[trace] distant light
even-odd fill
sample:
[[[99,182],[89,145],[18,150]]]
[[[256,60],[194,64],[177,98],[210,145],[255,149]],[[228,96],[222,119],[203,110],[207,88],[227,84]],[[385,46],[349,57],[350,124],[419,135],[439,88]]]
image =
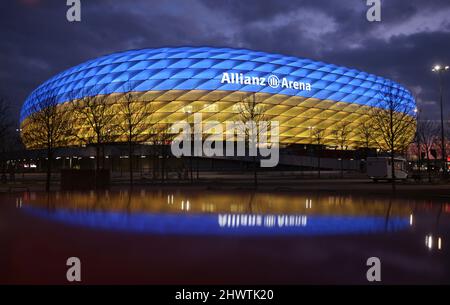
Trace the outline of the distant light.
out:
[[[437,65],[433,67],[432,71],[435,72],[446,71],[450,69],[450,66],[446,65],[448,66],[443,66]]]
[[[413,214],[410,214],[409,223],[411,227],[413,224]]]
[[[438,246],[437,246],[440,251],[442,247],[442,241],[440,237],[438,239]]]
[[[426,238],[425,242],[426,246],[430,249],[432,249],[433,244],[432,235],[427,235]]]

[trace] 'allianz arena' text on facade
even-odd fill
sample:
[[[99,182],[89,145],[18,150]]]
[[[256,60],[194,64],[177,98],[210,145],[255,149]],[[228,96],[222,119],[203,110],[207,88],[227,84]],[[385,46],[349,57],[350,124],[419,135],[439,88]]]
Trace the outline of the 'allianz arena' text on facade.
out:
[[[375,75],[351,69],[307,59],[240,49],[200,47],[180,47],[134,50],[116,53],[91,60],[69,69],[51,78],[32,92],[23,105],[20,117],[22,128],[26,127],[28,117],[42,100],[50,97],[55,98],[62,105],[67,105],[76,100],[82,100],[85,95],[110,96],[115,104],[120,103],[120,96],[131,91],[136,101],[143,101],[151,103],[152,114],[148,117],[148,124],[164,124],[168,126],[183,119],[192,122],[194,113],[201,113],[204,121],[239,121],[239,113],[238,104],[253,95],[256,100],[264,106],[265,119],[279,122],[279,138],[281,144],[299,143],[304,144],[314,143],[312,131],[316,128],[324,130],[324,144],[332,145],[335,140],[333,133],[341,122],[349,123],[351,132],[348,138],[348,146],[357,148],[362,140],[355,130],[359,123],[367,119],[367,109],[376,106],[380,96],[380,88],[387,83],[395,87],[413,106],[415,102],[409,91],[400,85]],[[78,134],[77,139],[88,136],[89,131],[83,126],[75,124]],[[24,143],[29,147],[33,147],[33,143]],[[74,145],[79,144],[74,142],[66,145]],[[119,116],[115,121],[120,124]]]

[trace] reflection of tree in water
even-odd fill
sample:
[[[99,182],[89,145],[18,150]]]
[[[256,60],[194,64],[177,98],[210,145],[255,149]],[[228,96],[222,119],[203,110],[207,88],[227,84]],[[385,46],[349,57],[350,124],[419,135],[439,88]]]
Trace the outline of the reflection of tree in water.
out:
[[[132,208],[132,192],[130,191],[126,193],[127,197],[126,195],[126,209],[127,213],[131,213],[132,211],[131,206]]]
[[[71,192],[61,192],[56,197],[54,192],[49,197],[41,192],[24,198],[24,203],[53,209],[60,208],[73,210],[94,211],[152,212],[168,211],[173,212],[179,212],[180,205],[167,203],[167,197],[170,193],[175,196],[175,202],[181,203],[181,199],[189,198],[191,204],[188,212],[194,213],[201,212],[239,212],[275,214],[295,214],[308,212],[320,215],[375,215],[388,218],[392,216],[410,216],[413,202],[399,202],[398,198],[392,200],[389,208],[387,199],[378,200],[372,198],[343,196],[335,195],[323,196],[315,194],[287,194],[251,192],[208,192],[198,191],[185,193],[178,190],[170,190],[166,191],[152,190],[146,193],[138,190],[106,191],[99,191]],[[213,206],[212,211],[204,206]],[[390,209],[388,216],[386,209]],[[307,203],[305,210],[305,199]]]
[[[442,202],[439,204],[439,208],[438,213],[436,219],[434,231],[438,234],[439,234],[439,226],[440,220],[442,213],[443,208],[443,204]]]
[[[256,195],[256,193],[255,192],[251,192],[249,198],[247,202],[248,202],[247,206],[247,210],[246,212],[250,213],[254,213],[254,204],[256,203],[254,203]]]
[[[109,201],[107,196],[103,196],[105,195],[104,193],[100,194],[102,192],[100,191],[93,191],[94,202],[93,206],[95,210],[108,211],[109,209],[108,203]]]
[[[391,215],[392,205],[392,201],[393,200],[389,199],[388,207],[386,212],[385,221],[385,231],[389,231],[388,230],[389,219]]]
[[[45,198],[46,206],[47,210],[52,211],[56,210],[55,200],[53,200],[53,197],[54,195],[48,192],[45,193]]]

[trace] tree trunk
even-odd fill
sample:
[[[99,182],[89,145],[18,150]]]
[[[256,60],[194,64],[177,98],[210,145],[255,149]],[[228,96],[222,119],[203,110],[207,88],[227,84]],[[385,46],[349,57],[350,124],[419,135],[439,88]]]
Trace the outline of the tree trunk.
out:
[[[96,146],[96,162],[95,179],[95,189],[97,189],[98,185],[98,181],[100,165],[100,144],[97,143]]]
[[[391,160],[391,169],[392,187],[392,191],[394,194],[396,190],[395,172],[394,160],[395,148],[395,135],[393,127],[394,122],[393,121],[393,112],[392,110],[389,112],[390,116],[390,142],[390,146],[391,150],[390,154]]]
[[[321,162],[320,158],[321,158],[320,154],[320,150],[319,148],[317,156],[318,158],[318,176],[319,180],[321,176],[321,172],[320,168],[321,166],[320,160]]]
[[[100,148],[99,144],[96,144],[96,171],[99,171],[100,167]]]
[[[52,150],[49,146],[47,149],[47,165],[46,182],[45,191],[48,192],[50,191],[51,176],[52,154]]]
[[[6,161],[3,159],[7,158],[4,156],[4,152],[2,152],[2,155],[0,160],[1,170],[1,176],[0,183],[6,183],[7,180],[6,175]]]
[[[133,167],[132,156],[133,152],[132,143],[133,142],[129,141],[128,153],[129,159],[129,184],[131,188],[133,185]]]
[[[428,180],[430,184],[431,182],[431,174],[430,161],[428,148],[426,146],[426,154],[427,166]]]
[[[102,164],[101,168],[104,169],[105,169],[105,146],[103,143],[101,146],[101,158]]]
[[[392,190],[394,194],[396,191],[396,182],[395,171],[394,156],[394,152],[395,151],[391,150],[391,172],[392,186]]]
[[[417,159],[420,165],[421,159],[421,147],[420,142],[417,142],[417,146],[418,156],[417,158],[419,159]]]
[[[158,166],[159,168],[158,160],[157,156],[154,154],[151,156],[152,160],[152,178],[153,182],[157,182],[156,181],[158,174]]]
[[[193,155],[189,156],[189,160],[190,172],[190,183],[193,183],[193,163],[192,156]]]
[[[256,189],[258,187],[257,170],[258,166],[257,168],[257,159],[255,155],[253,158],[254,177],[254,188]]]
[[[163,184],[165,181],[165,156],[166,155],[162,154],[161,163],[161,180]]]
[[[196,179],[199,180],[199,158],[197,158],[196,161]]]

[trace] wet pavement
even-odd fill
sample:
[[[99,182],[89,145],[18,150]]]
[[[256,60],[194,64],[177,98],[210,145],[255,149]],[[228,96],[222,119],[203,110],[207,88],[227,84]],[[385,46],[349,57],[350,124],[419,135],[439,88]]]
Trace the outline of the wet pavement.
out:
[[[367,259],[374,256],[381,259],[382,284],[423,284],[450,283],[450,253],[448,249],[450,226],[450,204],[442,200],[387,199],[364,196],[271,192],[187,190],[176,189],[154,190],[137,189],[132,192],[125,191],[93,192],[55,192],[50,194],[31,192],[0,195],[0,283],[66,284],[67,258],[74,256],[80,258],[82,266],[82,283],[107,284],[366,284]]]

